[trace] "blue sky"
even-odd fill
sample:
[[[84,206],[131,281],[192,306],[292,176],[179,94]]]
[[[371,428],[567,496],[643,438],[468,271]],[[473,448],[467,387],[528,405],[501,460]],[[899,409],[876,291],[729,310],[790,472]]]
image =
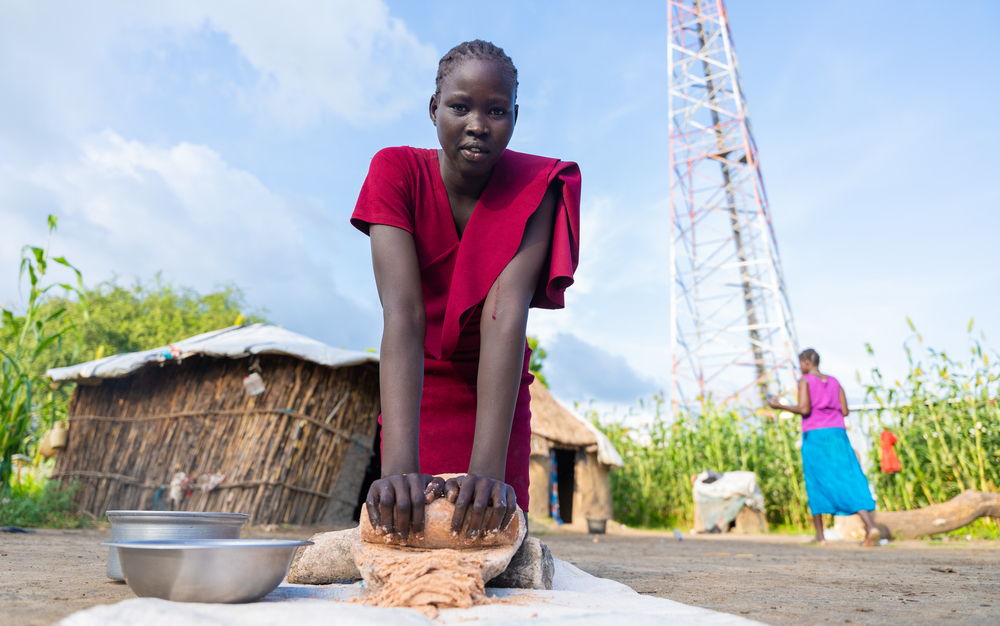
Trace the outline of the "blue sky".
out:
[[[0,80],[5,92],[0,128],[0,269],[0,304],[17,307],[16,262],[21,244],[43,241],[45,213],[62,219],[55,248],[81,267],[88,282],[154,275],[203,290],[231,281],[276,322],[335,345],[357,348],[377,347],[381,325],[366,240],[346,222],[373,152],[386,145],[436,145],[426,110],[439,56],[455,43],[480,36],[504,47],[520,69],[520,117],[511,148],[580,162],[584,177],[583,261],[565,311],[534,313],[529,328],[550,352],[546,368],[556,394],[564,400],[627,405],[668,385],[666,3],[528,2],[454,4],[440,1],[231,3],[5,3],[0,9]],[[1000,142],[996,112],[999,5],[985,0],[962,3],[961,11],[935,2],[730,2],[728,8],[799,338],[820,351],[829,372],[840,376],[853,399],[862,396],[853,374],[872,365],[863,344],[871,341],[888,376],[901,376],[908,314],[934,347],[961,353],[970,316],[994,346],[1000,345],[1000,270],[995,260],[1000,190],[991,152]]]

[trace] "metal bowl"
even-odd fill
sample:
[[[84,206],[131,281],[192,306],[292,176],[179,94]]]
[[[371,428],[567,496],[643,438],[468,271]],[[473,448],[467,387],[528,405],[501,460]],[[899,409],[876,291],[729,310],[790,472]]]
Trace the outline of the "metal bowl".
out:
[[[111,524],[112,542],[139,540],[216,539],[234,539],[239,537],[241,528],[248,521],[249,515],[238,513],[172,511],[108,510],[107,516]],[[109,548],[107,567],[107,577],[123,582],[124,578],[116,550]]]
[[[230,603],[251,602],[264,596],[277,587],[285,576],[297,547],[313,543],[307,541],[256,539],[204,539],[200,540],[156,540],[109,542],[102,544],[117,549],[126,582],[139,597],[154,597],[175,601],[211,603]]]

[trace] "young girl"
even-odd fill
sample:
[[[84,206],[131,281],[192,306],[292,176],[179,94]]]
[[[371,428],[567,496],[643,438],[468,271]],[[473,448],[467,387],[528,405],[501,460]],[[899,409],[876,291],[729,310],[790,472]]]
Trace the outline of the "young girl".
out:
[[[375,279],[383,311],[384,326],[380,362],[382,445],[382,477],[372,484],[365,504],[374,528],[404,536],[423,531],[424,505],[437,497],[447,497],[457,504],[451,529],[470,537],[504,528],[518,506],[527,510],[530,433],[529,356],[525,335],[528,307],[560,308],[578,262],[580,173],[576,164],[507,150],[517,119],[517,70],[502,49],[478,39],[458,45],[441,59],[428,111],[442,148],[436,150],[401,147],[383,149],[374,156],[351,220],[353,225],[370,236]],[[431,474],[460,473],[446,483]]]
[[[845,393],[836,378],[823,373],[819,369],[820,357],[814,349],[806,349],[799,355],[802,377],[799,382],[797,404],[792,406],[782,404],[774,400],[769,401],[770,407],[802,415],[803,441],[801,451],[808,501],[816,533],[815,540],[821,545],[825,544],[822,514],[844,515],[859,514],[864,524],[866,535],[863,545],[869,546],[877,544],[879,533],[870,514],[875,507],[866,479],[847,436],[844,419],[849,413]]]

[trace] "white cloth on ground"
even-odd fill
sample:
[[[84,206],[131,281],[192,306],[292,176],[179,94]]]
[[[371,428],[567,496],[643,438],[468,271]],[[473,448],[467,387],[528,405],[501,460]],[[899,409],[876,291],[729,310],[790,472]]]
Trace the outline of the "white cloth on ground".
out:
[[[751,471],[731,471],[718,474],[713,482],[703,482],[711,475],[706,471],[698,476],[693,486],[693,491],[696,501],[701,497],[723,500],[740,497],[745,498],[745,503],[753,509],[761,512],[765,510],[763,495],[758,485],[756,474]]]
[[[693,625],[747,625],[759,623],[733,615],[640,594],[618,582],[595,577],[557,558],[552,591],[501,589],[487,589],[490,596],[503,598],[517,596],[511,603],[487,604],[467,609],[444,609],[433,622],[414,610],[379,608],[341,602],[364,593],[360,584],[304,585],[283,584],[259,602],[247,604],[206,604],[173,602],[152,598],[136,598],[113,604],[94,607],[72,614],[60,622],[60,626],[121,626],[139,624],[146,626],[172,626],[180,623],[189,626],[250,626],[284,623],[306,626],[335,623],[339,626],[427,626],[438,623],[455,624],[473,621],[477,624],[531,625],[562,624],[661,624],[674,626]],[[341,601],[332,607],[330,600]]]

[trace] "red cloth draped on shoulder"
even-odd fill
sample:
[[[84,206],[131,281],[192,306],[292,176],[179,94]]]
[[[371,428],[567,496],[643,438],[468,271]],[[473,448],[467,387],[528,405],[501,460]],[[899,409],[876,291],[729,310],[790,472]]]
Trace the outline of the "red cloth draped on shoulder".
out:
[[[404,147],[384,149],[375,155],[350,222],[365,234],[371,224],[386,224],[412,233],[417,249],[426,317],[424,392],[421,400],[420,447],[421,471],[430,473],[467,472],[475,425],[476,381],[479,353],[479,324],[483,301],[494,282],[518,250],[528,220],[550,186],[558,186],[558,201],[549,256],[530,306],[555,309],[564,307],[564,291],[572,284],[579,257],[579,229],[580,171],[575,163],[506,150],[500,158],[459,240],[435,150]],[[527,388],[533,378],[528,371],[529,351],[526,346],[521,382],[508,450],[506,481],[514,487],[520,507],[528,509],[528,467],[530,452],[530,396]]]

